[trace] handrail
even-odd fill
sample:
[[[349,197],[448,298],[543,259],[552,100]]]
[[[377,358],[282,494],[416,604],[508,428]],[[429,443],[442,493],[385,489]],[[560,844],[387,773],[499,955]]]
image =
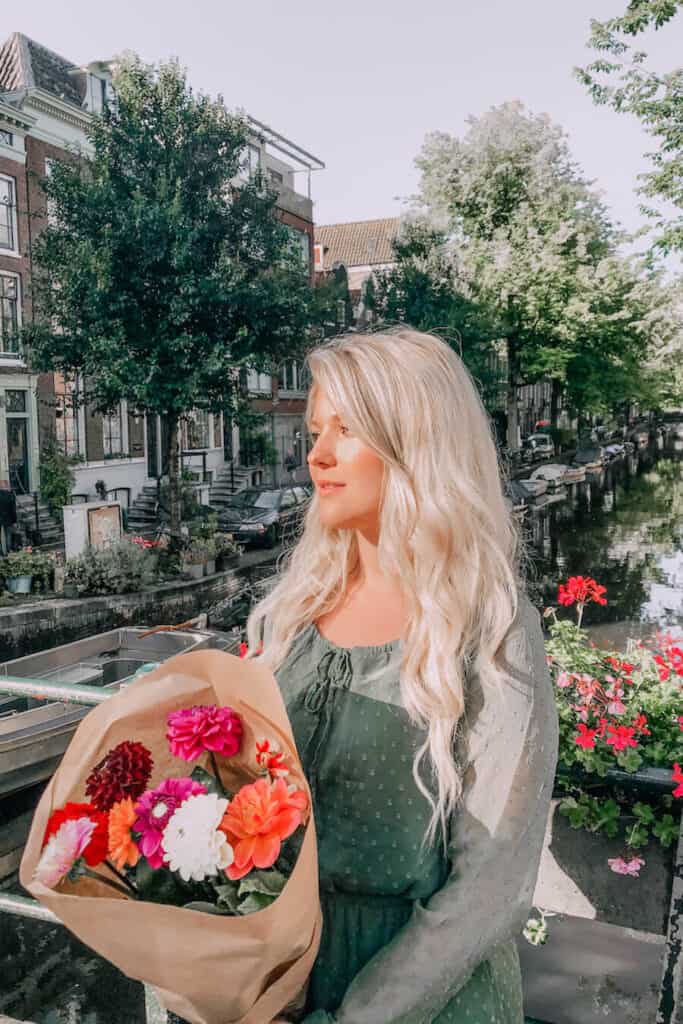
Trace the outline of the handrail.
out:
[[[84,685],[52,682],[44,680],[8,676],[0,678],[0,691],[16,695],[45,697],[52,696],[56,699],[82,704],[97,705],[114,695],[115,691]],[[24,917],[63,927],[63,922],[50,910],[35,899],[0,891],[0,914],[5,913],[20,917]],[[145,1024],[167,1024],[168,1017],[152,987],[144,983],[145,1015]]]

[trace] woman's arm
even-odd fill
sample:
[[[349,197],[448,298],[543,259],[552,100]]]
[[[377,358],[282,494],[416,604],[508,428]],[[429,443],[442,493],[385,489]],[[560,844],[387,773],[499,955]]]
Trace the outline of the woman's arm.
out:
[[[317,1011],[305,1017],[305,1024],[428,1024],[466,982],[493,946],[520,933],[532,904],[552,792],[558,749],[558,718],[546,660],[540,616],[522,592],[518,614],[504,642],[504,661],[514,681],[506,687],[502,706],[495,690],[486,693],[478,677],[473,678],[467,718],[464,793],[453,822],[451,875],[443,887],[424,904],[415,902],[411,919],[387,946],[381,949],[353,979],[336,1014]]]

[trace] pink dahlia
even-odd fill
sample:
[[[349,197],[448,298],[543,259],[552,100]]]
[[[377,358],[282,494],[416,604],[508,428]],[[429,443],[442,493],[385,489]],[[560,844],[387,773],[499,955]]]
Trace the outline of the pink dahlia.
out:
[[[195,706],[170,713],[167,720],[168,724],[167,738],[172,755],[187,761],[194,761],[205,751],[216,753],[229,757],[236,755],[240,750],[243,728],[239,715],[232,708],[212,706]]]
[[[133,831],[139,834],[138,847],[153,869],[159,868],[164,864],[165,852],[162,845],[163,831],[173,813],[188,797],[200,794],[206,794],[207,790],[205,786],[189,778],[171,778],[163,781],[158,787],[143,794],[135,806],[137,817],[133,825]]]
[[[86,781],[85,792],[99,811],[107,811],[116,803],[128,797],[136,799],[143,793],[148,783],[152,772],[153,762],[150,752],[142,743],[137,742],[123,741],[111,750],[106,755],[95,767]]]

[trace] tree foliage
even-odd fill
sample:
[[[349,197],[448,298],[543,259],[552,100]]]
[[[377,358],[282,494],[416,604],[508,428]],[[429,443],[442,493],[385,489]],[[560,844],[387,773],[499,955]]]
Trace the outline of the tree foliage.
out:
[[[248,138],[245,120],[227,111],[222,100],[194,94],[175,60],[150,67],[131,54],[119,61],[114,77],[115,101],[99,116],[93,117],[88,133],[91,152],[70,163],[57,163],[43,183],[50,220],[34,245],[34,321],[27,324],[23,336],[38,369],[82,374],[87,383],[87,402],[104,411],[126,398],[132,408],[164,417],[169,425],[173,532],[179,534],[177,426],[182,415],[195,407],[217,412],[241,404],[236,368],[250,366],[266,371],[297,352],[305,336],[311,292],[303,263],[275,209],[275,193],[266,188],[260,176],[236,184]]]
[[[590,45],[601,55],[587,67],[574,69],[577,77],[587,88],[596,103],[635,115],[658,144],[658,149],[649,155],[653,169],[640,176],[642,183],[639,190],[645,201],[640,210],[651,217],[656,231],[655,245],[664,252],[683,251],[683,66],[662,74],[646,68],[647,53],[635,48],[631,41],[648,30],[658,30],[672,21],[683,6],[683,0],[632,0],[623,15],[602,22],[591,20]],[[667,214],[666,207],[669,203],[674,209],[673,217]],[[665,207],[653,205],[663,201]]]

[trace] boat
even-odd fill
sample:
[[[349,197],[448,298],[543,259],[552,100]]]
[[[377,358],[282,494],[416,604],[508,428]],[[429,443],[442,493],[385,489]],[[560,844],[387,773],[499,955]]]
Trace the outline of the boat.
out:
[[[513,513],[522,514],[526,514],[530,500],[528,490],[520,486],[518,481],[514,480],[508,480],[505,487],[506,493],[512,504]]]
[[[564,485],[576,484],[584,482],[586,477],[586,471],[584,466],[568,465],[564,467],[566,471],[562,481]]]
[[[602,469],[605,461],[604,450],[602,446],[590,446],[592,447],[577,450],[574,456],[574,463],[583,468],[586,472],[590,472]]]
[[[548,481],[540,478],[523,478],[516,481],[526,490],[529,497],[533,500],[545,495],[548,490]]]
[[[551,463],[546,465],[539,467],[531,473],[530,480],[544,480],[548,483],[548,491],[553,492],[563,487],[566,482],[567,471],[571,468],[563,464]]]
[[[0,798],[27,788],[50,778],[60,761],[79,723],[89,710],[88,706],[65,702],[46,697],[12,696],[2,692],[2,677],[8,677],[101,687],[105,690],[115,692],[140,672],[156,666],[176,654],[204,648],[220,646],[211,632],[196,630],[159,632],[144,636],[149,630],[143,626],[117,629],[6,662],[0,668]]]

